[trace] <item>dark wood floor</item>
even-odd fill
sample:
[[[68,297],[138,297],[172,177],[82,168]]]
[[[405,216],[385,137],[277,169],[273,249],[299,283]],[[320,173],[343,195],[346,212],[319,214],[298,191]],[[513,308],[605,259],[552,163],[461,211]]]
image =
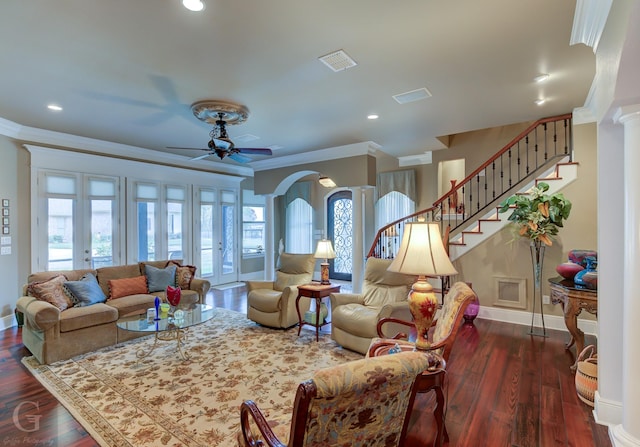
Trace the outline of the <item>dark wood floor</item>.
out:
[[[450,446],[520,446],[542,447],[551,446],[602,447],[611,446],[606,427],[594,423],[591,408],[582,403],[575,395],[574,377],[569,368],[574,361],[574,354],[564,349],[567,332],[551,331],[548,338],[527,336],[527,327],[478,319],[474,325],[464,326],[460,331],[448,365],[448,406],[446,424],[450,437]],[[97,445],[62,405],[33,378],[21,364],[20,359],[30,353],[23,347],[20,329],[10,328],[0,333],[0,439],[8,446],[92,446]],[[408,447],[431,445],[434,428],[431,410],[432,396],[419,396],[417,408],[412,417]],[[222,291],[212,290],[208,296],[208,302],[216,306],[244,312],[247,308],[244,286]],[[14,422],[13,413],[18,405],[34,405],[39,405],[39,429],[32,432],[21,432]]]

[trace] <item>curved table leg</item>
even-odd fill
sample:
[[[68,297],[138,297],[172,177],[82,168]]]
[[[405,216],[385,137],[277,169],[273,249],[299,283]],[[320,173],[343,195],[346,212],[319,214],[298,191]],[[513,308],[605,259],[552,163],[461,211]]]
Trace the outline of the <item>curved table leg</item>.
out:
[[[576,349],[576,360],[580,353],[584,348],[584,332],[577,327],[577,317],[581,312],[581,308],[575,304],[574,300],[569,299],[564,309],[564,317],[566,326],[572,337],[572,341],[565,347],[568,349],[575,343]],[[578,364],[574,364],[570,369],[575,370]]]

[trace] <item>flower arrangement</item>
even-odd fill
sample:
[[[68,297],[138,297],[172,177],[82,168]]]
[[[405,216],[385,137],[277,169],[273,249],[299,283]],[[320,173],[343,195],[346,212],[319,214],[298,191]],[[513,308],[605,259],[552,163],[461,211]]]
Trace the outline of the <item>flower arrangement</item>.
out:
[[[569,217],[572,204],[562,193],[546,194],[549,188],[548,183],[540,182],[537,186],[533,187],[528,194],[515,194],[499,204],[499,214],[513,208],[513,212],[507,219],[517,226],[519,235],[534,241],[539,241],[548,246],[552,246],[552,239],[563,225],[563,221]]]

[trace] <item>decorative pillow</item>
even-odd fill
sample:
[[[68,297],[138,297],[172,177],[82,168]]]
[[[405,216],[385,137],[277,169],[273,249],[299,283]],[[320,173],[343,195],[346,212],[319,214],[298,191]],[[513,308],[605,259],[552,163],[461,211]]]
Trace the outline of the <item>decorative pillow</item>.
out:
[[[144,294],[149,293],[147,285],[147,278],[144,276],[139,276],[135,277],[110,280],[109,285],[110,294],[109,299],[115,299],[136,294]]]
[[[106,296],[100,287],[96,278],[92,273],[86,273],[77,281],[65,281],[64,286],[74,303],[74,307],[83,307],[98,303],[102,303],[106,301]]]
[[[184,266],[174,261],[170,261],[166,264],[168,265],[172,264],[176,265],[176,285],[182,289],[186,290],[190,289],[190,285],[193,278],[195,278],[197,267],[190,265],[186,265]]]
[[[63,285],[67,278],[63,275],[58,275],[46,281],[30,283],[27,288],[28,294],[39,300],[47,302],[53,305],[62,311],[73,306],[72,300],[65,294]]]
[[[163,269],[158,268],[147,264],[145,264],[145,273],[147,280],[149,292],[165,291],[168,286],[176,286],[176,265],[169,265]]]

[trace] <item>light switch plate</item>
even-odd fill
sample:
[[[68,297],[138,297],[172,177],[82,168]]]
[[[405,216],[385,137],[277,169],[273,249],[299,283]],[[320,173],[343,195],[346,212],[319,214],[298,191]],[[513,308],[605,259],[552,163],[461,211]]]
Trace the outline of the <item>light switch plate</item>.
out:
[[[11,254],[11,246],[4,246],[0,247],[0,255],[7,255]]]

